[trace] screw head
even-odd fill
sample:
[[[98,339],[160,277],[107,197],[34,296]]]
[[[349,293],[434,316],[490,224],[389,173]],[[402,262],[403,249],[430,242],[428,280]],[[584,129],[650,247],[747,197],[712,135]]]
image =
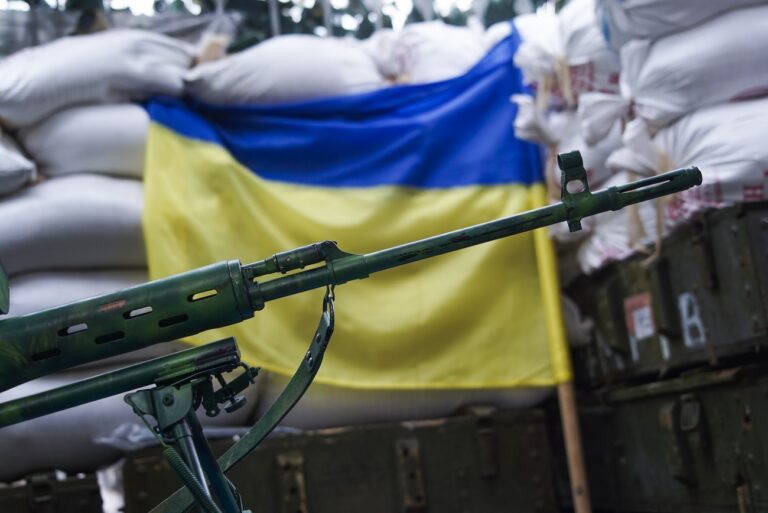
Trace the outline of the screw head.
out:
[[[165,406],[169,406],[173,404],[174,402],[174,398],[172,394],[167,394],[163,396],[162,401]]]

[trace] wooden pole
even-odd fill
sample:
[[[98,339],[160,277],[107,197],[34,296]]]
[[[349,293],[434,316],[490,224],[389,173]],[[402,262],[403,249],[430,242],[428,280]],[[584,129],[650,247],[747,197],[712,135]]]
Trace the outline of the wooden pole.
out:
[[[573,382],[569,381],[558,385],[558,392],[559,406],[567,456],[572,498],[575,513],[592,513],[591,502],[585,467],[583,449],[575,398]]]
[[[546,228],[533,231],[534,240],[542,300],[545,312],[553,373],[557,386],[559,405],[571,486],[572,499],[575,513],[591,513],[592,509],[587,479],[573,383],[570,355],[564,329],[557,264],[554,248]],[[542,184],[531,186],[534,206],[539,207],[547,205],[546,186]]]

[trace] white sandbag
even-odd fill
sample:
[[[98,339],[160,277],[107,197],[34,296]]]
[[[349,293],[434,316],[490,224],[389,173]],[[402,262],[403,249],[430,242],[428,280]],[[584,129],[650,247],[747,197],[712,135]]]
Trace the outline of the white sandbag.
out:
[[[378,29],[371,36],[360,43],[361,49],[367,53],[374,62],[379,73],[389,82],[396,83],[402,79],[401,75],[402,71],[400,63],[394,59],[394,51],[398,36],[398,33],[391,29]]]
[[[73,301],[111,292],[137,285],[147,281],[147,272],[144,268],[133,270],[78,270],[50,272],[50,271],[25,274],[14,278],[10,280],[11,291],[9,316],[16,316],[23,315],[69,303]]]
[[[281,426],[303,429],[315,429],[364,424],[445,417],[457,413],[461,408],[474,405],[489,405],[501,408],[525,408],[538,404],[551,395],[551,388],[534,388],[471,390],[364,390],[314,383],[292,411],[281,421]],[[259,416],[263,415],[287,384],[289,378],[273,373],[265,373],[260,384],[260,395],[257,412]]]
[[[635,39],[657,39],[672,33],[683,31],[728,11],[762,3],[766,0],[763,0],[628,0],[597,0],[597,12],[605,38],[617,49],[630,40]]]
[[[541,10],[536,13],[518,16],[513,21],[523,41],[514,58],[516,65],[522,70],[524,81],[530,84],[536,84],[537,88],[549,97],[544,103],[559,108],[565,105],[572,107],[576,105],[581,94],[591,91],[619,93],[619,59],[602,37],[594,11],[594,0],[572,0],[556,15],[550,10]]]
[[[510,99],[517,107],[514,124],[515,136],[519,139],[548,146],[556,145],[562,135],[560,131],[550,125],[549,116],[547,112],[538,109],[533,98],[529,95],[522,94],[512,95]]]
[[[553,111],[543,112],[536,108],[533,98],[527,95],[513,95],[511,100],[517,104],[517,112],[514,125],[516,137],[525,140],[548,146],[549,150],[557,154],[576,150],[580,150],[591,188],[599,187],[611,174],[606,165],[606,161],[609,155],[620,147],[622,143],[620,124],[615,122],[606,136],[597,144],[590,146],[581,138],[579,119],[574,111]],[[550,176],[548,182],[559,187],[560,181],[560,171],[554,158],[550,158],[548,172]]]
[[[0,132],[0,196],[16,191],[36,177],[36,168],[35,164],[25,157],[12,139]]]
[[[553,11],[544,9],[536,13],[519,15],[514,18],[513,22],[521,37],[521,43],[514,57],[514,63],[521,70],[525,84],[535,84],[543,82],[547,77],[553,77],[556,71],[557,63],[564,53],[558,19]],[[497,35],[503,35],[503,28],[494,30]]]
[[[469,28],[446,25],[441,20],[407,25],[399,34],[393,49],[393,59],[397,64],[402,78],[399,82],[415,84],[441,81],[462,75],[475,65],[485,54],[481,33]]]
[[[486,29],[482,39],[484,48],[487,52],[508,36],[511,32],[512,26],[512,20],[495,23]],[[522,32],[519,36],[523,37]],[[523,17],[519,16],[516,19]],[[518,32],[521,32],[518,27]]]
[[[146,260],[141,225],[143,202],[143,187],[140,181],[84,174],[56,178],[25,189],[0,201],[0,247],[0,260],[10,276],[34,270],[96,268],[145,268]]]
[[[609,170],[616,173],[617,178],[624,177],[630,171],[639,176],[650,175],[677,168],[698,166],[704,176],[702,185],[663,200],[659,211],[649,203],[641,203],[636,214],[630,209],[597,215],[584,225],[590,236],[580,247],[578,253],[579,261],[584,272],[590,272],[613,260],[621,259],[634,252],[633,242],[651,242],[655,240],[658,222],[663,234],[700,211],[710,208],[721,208],[735,203],[768,200],[768,147],[764,143],[768,116],[768,98],[723,104],[702,109],[682,118],[672,125],[660,130],[651,140],[641,120],[634,120],[627,125],[623,136],[624,146],[609,156],[607,163]],[[631,215],[636,215],[640,218],[633,222]]]
[[[216,61],[201,64],[186,73],[185,80],[186,91],[196,99],[211,103],[236,105],[241,104],[275,104],[366,92],[383,87],[385,83],[374,62],[357,41],[304,35],[287,35],[273,38],[241,52]]]
[[[113,105],[96,105],[77,107],[62,110],[27,129],[20,131],[20,140],[39,166],[41,172],[50,176],[56,176],[75,173],[98,173],[136,177],[140,178],[143,174],[145,146],[149,125],[149,117],[144,108],[135,104],[117,104]]]
[[[96,442],[112,437],[116,429],[128,423],[143,425],[122,398],[124,394],[114,396],[18,424],[2,428],[0,439],[0,452],[3,456],[3,463],[0,467],[0,482],[17,479],[28,473],[41,470],[56,469],[72,472],[94,471],[97,467],[114,462],[122,456],[122,452],[106,444]],[[39,379],[22,385],[0,394],[0,403],[66,385],[88,377],[119,368],[112,366],[63,373]],[[258,396],[258,385],[251,385],[243,394],[247,400],[246,405],[231,414],[224,412],[213,418],[206,417],[203,411],[197,413],[204,426],[243,426],[251,423]]]
[[[580,96],[577,110],[580,124],[580,135],[588,145],[598,144],[602,140],[606,138],[613,127],[629,114],[630,108],[630,102],[619,94],[611,94],[596,92],[588,92]]]
[[[188,45],[162,35],[138,30],[112,30],[96,34],[68,37],[41,46],[22,50],[0,61],[0,121],[11,126],[28,126],[65,107],[86,103],[112,103],[143,98],[151,94],[181,95],[183,87],[182,76],[191,63],[193,52]]]
[[[622,73],[621,77],[622,95],[632,101],[635,115],[644,119],[653,128],[665,126],[681,116],[708,105],[762,95],[768,92],[768,6],[760,6],[730,12],[687,31],[667,36],[656,41],[642,40],[631,41],[621,48]]]
[[[768,200],[768,147],[765,143],[765,135],[768,124],[768,98],[754,100],[723,104],[699,110],[681,119],[672,125],[659,131],[651,141],[643,137],[643,131],[634,129],[632,122],[627,127],[624,149],[611,155],[607,163],[612,170],[629,170],[644,174],[651,174],[682,167],[697,165],[703,174],[703,185],[678,194],[665,210],[666,224],[672,225],[705,208],[719,208],[735,203]]]
[[[558,14],[565,61],[568,67],[569,86],[575,98],[585,92],[594,91],[610,93],[619,91],[619,82],[620,64],[617,54],[608,46],[601,33],[595,12],[594,0],[570,0]]]
[[[578,150],[581,154],[589,183],[592,190],[598,190],[611,177],[612,172],[605,163],[608,157],[622,145],[621,127],[619,123],[614,123],[606,136],[595,145],[588,145],[581,136],[579,120],[577,114],[571,110],[550,114],[550,126],[557,127],[553,129],[560,134],[555,148],[557,154]],[[561,172],[556,163],[556,159],[550,159],[552,165],[549,170],[551,174],[551,181],[559,187]]]

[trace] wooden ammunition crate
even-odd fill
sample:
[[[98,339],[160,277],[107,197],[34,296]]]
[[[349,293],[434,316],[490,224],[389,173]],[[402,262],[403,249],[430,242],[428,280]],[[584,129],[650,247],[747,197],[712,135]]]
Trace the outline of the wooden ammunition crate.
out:
[[[241,493],[245,507],[257,512],[286,513],[358,513],[429,512],[450,513],[557,512],[552,460],[544,412],[537,410],[500,412],[477,410],[475,414],[431,421],[408,422],[336,429],[272,436],[229,474]],[[124,466],[126,513],[145,513],[181,485],[156,448],[150,448],[130,454]],[[215,442],[214,451],[222,452],[230,442]]]
[[[591,276],[584,276],[569,286],[568,291],[586,315],[595,320],[596,336],[591,346],[574,350],[574,358],[582,385],[597,386],[625,380],[652,380],[664,376],[673,376],[684,370],[700,366],[714,368],[735,363],[735,359],[750,360],[768,355],[768,202],[743,205],[707,213],[677,231],[664,241],[660,258],[649,265],[643,263],[645,256],[639,255],[610,265]]]

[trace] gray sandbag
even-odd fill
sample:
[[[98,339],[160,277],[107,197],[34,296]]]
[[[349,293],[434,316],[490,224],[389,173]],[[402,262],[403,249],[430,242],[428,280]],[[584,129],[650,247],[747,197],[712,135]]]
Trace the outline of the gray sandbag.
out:
[[[355,425],[446,417],[457,413],[464,408],[477,405],[492,406],[500,408],[526,408],[540,403],[552,394],[553,389],[536,387],[474,390],[465,389],[375,390],[357,389],[314,383],[299,402],[280,424],[284,427],[302,429],[319,429]],[[285,387],[289,378],[274,373],[262,372],[258,379],[260,395],[257,411],[259,416],[263,415]]]
[[[57,178],[25,189],[14,195],[0,201],[0,260],[9,276],[36,270],[98,268],[134,268],[147,266],[141,227],[141,219],[143,204],[143,189],[140,181],[84,174]]]
[[[34,163],[25,157],[12,139],[4,134],[0,133],[0,196],[11,193],[19,189],[36,177],[36,167]]]
[[[55,176],[77,173],[96,173],[141,178],[143,173],[145,149],[150,117],[141,105],[127,103],[123,104],[81,106],[62,110],[27,129],[19,130],[19,138],[44,175]]]
[[[202,63],[185,74],[185,92],[193,98],[206,102],[230,105],[283,103],[366,92],[382,88],[385,83],[374,62],[358,41],[338,38],[324,38],[315,36],[293,34],[273,38],[240,52],[212,62]]]
[[[116,270],[83,270],[40,272],[22,275],[10,280],[11,291],[9,316],[15,316],[24,315],[57,306],[70,303],[74,301],[119,290],[143,283],[147,281],[147,273],[146,269]]]
[[[28,126],[63,108],[86,103],[111,103],[145,98],[153,94],[180,96],[183,88],[183,74],[191,64],[194,52],[189,45],[165,36],[147,31],[116,29],[95,34],[67,37],[41,46],[25,49],[0,60],[0,121],[7,126],[16,127]]]

